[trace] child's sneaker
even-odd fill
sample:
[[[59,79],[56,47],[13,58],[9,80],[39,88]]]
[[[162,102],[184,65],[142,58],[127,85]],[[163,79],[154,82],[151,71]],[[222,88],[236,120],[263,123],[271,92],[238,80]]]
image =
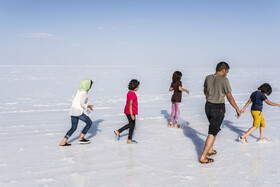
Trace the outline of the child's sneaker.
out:
[[[84,139],[80,140],[79,141],[80,144],[85,144],[90,143],[90,140]]]
[[[247,139],[246,138],[242,138],[241,136],[237,139],[240,139],[238,140],[244,144],[248,143]]]

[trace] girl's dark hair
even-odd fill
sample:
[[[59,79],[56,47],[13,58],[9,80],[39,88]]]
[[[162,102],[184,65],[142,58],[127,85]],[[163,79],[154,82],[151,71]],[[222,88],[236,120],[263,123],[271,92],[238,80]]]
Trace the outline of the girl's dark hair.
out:
[[[138,80],[134,79],[132,79],[129,84],[128,87],[129,90],[133,90],[137,88],[139,86],[140,82]]]
[[[272,93],[272,89],[270,85],[267,83],[265,83],[261,85],[258,89],[259,90],[263,93],[267,95],[270,95]]]
[[[172,78],[172,82],[180,81],[182,76],[182,73],[179,71],[175,71],[173,74]]]

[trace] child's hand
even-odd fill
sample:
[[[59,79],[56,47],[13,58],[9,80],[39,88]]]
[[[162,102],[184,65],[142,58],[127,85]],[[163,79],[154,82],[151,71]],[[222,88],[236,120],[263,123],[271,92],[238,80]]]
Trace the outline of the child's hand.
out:
[[[237,115],[235,117],[239,118],[241,115],[241,111],[237,110],[236,109]]]
[[[135,116],[133,115],[131,115],[132,120],[134,121],[135,120]]]
[[[189,94],[189,90],[185,90],[187,91],[185,92]]]
[[[93,110],[93,105],[88,105],[88,107],[92,112]]]

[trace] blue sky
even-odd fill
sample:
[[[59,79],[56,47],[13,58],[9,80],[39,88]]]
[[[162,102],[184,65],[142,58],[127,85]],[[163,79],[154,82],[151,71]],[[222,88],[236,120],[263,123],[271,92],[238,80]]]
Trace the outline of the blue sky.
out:
[[[280,1],[274,0],[237,0],[233,1],[213,0],[114,0],[91,1],[83,0],[0,0],[0,33],[0,64],[29,64],[42,65],[63,64],[76,65],[80,64],[91,65],[109,65],[120,66],[135,65],[158,66],[181,66],[185,65],[198,66],[214,64],[222,60],[234,65],[278,66],[280,59],[280,23]]]

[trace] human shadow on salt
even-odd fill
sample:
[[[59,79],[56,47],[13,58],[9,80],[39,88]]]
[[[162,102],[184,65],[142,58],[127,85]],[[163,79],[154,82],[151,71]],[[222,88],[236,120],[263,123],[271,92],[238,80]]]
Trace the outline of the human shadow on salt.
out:
[[[206,140],[207,135],[201,133],[196,130],[189,125],[190,123],[181,119],[180,120],[182,128],[177,130],[183,130],[184,135],[190,139],[195,147],[195,148],[197,155],[199,161],[201,155],[203,151],[205,140],[201,138],[200,137],[200,136],[204,136]],[[161,114],[165,116],[163,117],[167,120],[167,124],[169,123],[171,115],[166,111],[168,110],[161,110]]]
[[[102,119],[97,120],[92,122],[92,125],[88,131],[86,135],[86,139],[90,139],[94,137],[97,133],[97,132],[101,132],[102,131],[98,129],[99,124],[103,122],[104,120]],[[68,142],[70,143],[76,140],[78,140],[79,137],[80,137],[80,133],[79,136],[75,137],[75,138],[72,139]],[[83,125],[85,126],[86,124],[84,123]]]
[[[192,142],[195,147],[196,152],[197,154],[198,160],[199,160],[203,151],[206,138],[207,138],[207,135],[204,134],[199,132],[195,129],[190,126],[189,123],[184,121],[183,124],[187,124],[185,125],[184,125],[182,130],[183,130],[185,136],[189,138]],[[203,140],[201,137],[201,136],[205,137]]]
[[[171,118],[171,115],[166,111],[168,110],[161,110],[161,114],[165,116],[164,117],[167,121],[166,125],[167,124],[168,124]]]
[[[229,129],[237,134],[237,138],[234,140],[237,142],[239,141],[238,138],[239,137],[247,132],[247,131],[242,130],[241,128],[233,125],[233,122],[232,122],[228,120],[224,120],[222,124],[222,128],[226,127],[229,128]],[[258,139],[257,137],[251,134],[250,136],[256,139]]]

